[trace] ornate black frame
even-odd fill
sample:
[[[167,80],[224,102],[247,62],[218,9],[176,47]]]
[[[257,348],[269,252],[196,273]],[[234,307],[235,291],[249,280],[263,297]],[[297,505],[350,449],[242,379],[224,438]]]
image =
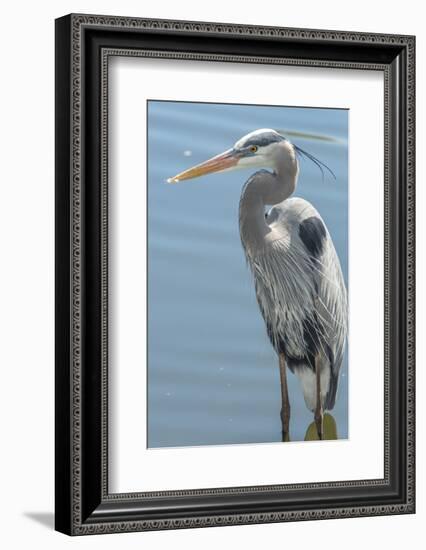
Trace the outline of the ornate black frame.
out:
[[[73,535],[361,516],[411,513],[415,511],[414,490],[414,229],[415,37],[180,21],[154,20],[72,14],[56,20],[56,530]],[[109,494],[107,482],[107,201],[107,82],[108,58],[112,55],[121,55],[254,63],[266,63],[383,71],[385,82],[385,319],[385,474],[383,479],[341,482],[146,493]]]

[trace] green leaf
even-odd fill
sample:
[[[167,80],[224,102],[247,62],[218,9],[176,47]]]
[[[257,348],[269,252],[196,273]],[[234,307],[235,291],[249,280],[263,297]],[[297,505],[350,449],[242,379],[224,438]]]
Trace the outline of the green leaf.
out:
[[[336,422],[332,415],[328,413],[326,413],[323,420],[324,440],[336,440],[338,439]],[[312,422],[308,427],[305,437],[305,441],[318,441],[319,439],[315,422]]]

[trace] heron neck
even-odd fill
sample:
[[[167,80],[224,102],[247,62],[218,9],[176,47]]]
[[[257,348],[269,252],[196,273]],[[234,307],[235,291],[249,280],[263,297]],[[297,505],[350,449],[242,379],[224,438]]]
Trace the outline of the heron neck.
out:
[[[265,206],[262,197],[253,193],[248,192],[246,187],[241,197],[240,203],[239,216],[240,235],[243,244],[247,252],[252,256],[263,249],[267,235],[270,229],[265,220]]]
[[[264,170],[257,172],[250,177],[243,189],[240,201],[239,216],[239,221],[241,238],[244,246],[249,253],[253,255],[263,250],[266,243],[267,237],[271,232],[271,228],[267,223],[265,217],[265,206],[278,204],[286,200],[295,191],[297,176],[297,168],[295,172],[282,171],[278,165],[274,173]]]

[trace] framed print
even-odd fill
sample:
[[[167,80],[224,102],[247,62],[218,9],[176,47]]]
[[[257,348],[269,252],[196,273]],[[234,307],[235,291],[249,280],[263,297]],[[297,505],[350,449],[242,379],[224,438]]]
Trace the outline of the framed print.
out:
[[[413,513],[415,509],[414,452],[414,37],[72,14],[56,20],[56,530],[72,535]]]

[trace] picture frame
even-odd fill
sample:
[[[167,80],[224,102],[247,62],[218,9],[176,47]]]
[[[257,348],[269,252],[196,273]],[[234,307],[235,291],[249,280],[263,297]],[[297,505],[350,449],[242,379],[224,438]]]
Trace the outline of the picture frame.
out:
[[[415,513],[415,435],[414,282],[415,134],[415,40],[413,36],[162,20],[110,16],[71,14],[56,20],[56,168],[56,355],[55,378],[55,529],[69,535],[79,535],[167,529]],[[109,493],[108,482],[108,330],[108,63],[110,56],[132,56],[137,52],[144,58],[222,62],[342,69],[349,71],[375,70],[383,73],[384,81],[384,404],[384,478],[310,483],[240,486],[219,488],[120,493]]]

